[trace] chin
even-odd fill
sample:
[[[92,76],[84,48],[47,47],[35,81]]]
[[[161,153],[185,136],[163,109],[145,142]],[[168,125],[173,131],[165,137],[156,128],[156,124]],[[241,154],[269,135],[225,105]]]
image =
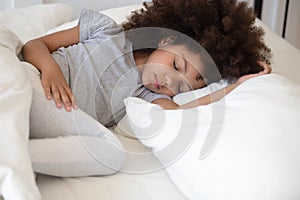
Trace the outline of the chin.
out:
[[[157,89],[151,86],[153,85],[150,83],[146,84],[144,84],[144,88],[145,87],[149,90],[153,92],[158,93]]]
[[[155,93],[162,94],[166,95],[170,97],[174,97],[176,94],[173,93],[168,91],[168,92],[159,91]]]

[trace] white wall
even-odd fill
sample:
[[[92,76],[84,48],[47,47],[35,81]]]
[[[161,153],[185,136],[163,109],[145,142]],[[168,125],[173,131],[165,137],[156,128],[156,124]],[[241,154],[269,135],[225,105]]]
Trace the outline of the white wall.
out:
[[[264,0],[263,4],[262,15],[262,21],[268,26],[275,32],[282,37],[284,25],[284,19],[286,4],[287,0]],[[291,43],[291,44],[300,49],[300,1],[298,0],[290,0],[289,2],[289,6],[287,20],[286,28],[285,39]]]
[[[80,11],[84,8],[90,8],[96,10],[101,10],[118,6],[123,6],[133,4],[143,4],[141,3],[145,1],[143,0],[44,0],[44,3],[52,3],[61,2],[69,4],[73,6],[75,10],[75,14],[74,17],[78,17],[80,13]]]
[[[284,14],[285,10],[286,0],[264,0],[263,3],[261,20],[267,25],[275,32],[279,35],[281,36],[282,35],[284,19]]]
[[[11,0],[1,0],[0,6],[0,10],[9,9],[13,8],[14,4],[15,3]]]
[[[290,0],[289,5],[289,10],[287,20],[286,32],[285,37],[288,41],[298,48],[300,49],[300,1],[298,0]]]
[[[0,0],[0,10],[9,9],[18,8],[27,6],[31,6],[31,5],[43,3],[43,0]]]

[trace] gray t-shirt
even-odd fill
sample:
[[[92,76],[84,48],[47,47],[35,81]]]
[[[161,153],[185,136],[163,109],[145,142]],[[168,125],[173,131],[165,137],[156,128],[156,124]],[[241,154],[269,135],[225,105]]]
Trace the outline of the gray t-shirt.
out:
[[[60,48],[55,52],[51,53],[53,57],[59,65],[65,77],[75,96],[76,101],[80,109],[81,109],[104,125],[109,126],[114,124],[120,120],[125,114],[125,106],[123,100],[130,96],[138,97],[150,102],[159,98],[171,98],[166,95],[153,93],[142,85],[140,73],[137,68],[132,52],[132,43],[127,39],[121,26],[117,24],[109,17],[95,11],[84,9],[82,12],[78,23],[80,27],[80,43],[64,48]]]

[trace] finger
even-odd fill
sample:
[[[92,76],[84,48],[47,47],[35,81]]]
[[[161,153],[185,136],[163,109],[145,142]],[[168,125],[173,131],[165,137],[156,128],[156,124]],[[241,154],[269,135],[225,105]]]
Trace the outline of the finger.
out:
[[[48,100],[51,100],[52,98],[50,87],[50,85],[46,83],[47,84],[44,83],[42,84],[44,89],[45,95]]]
[[[260,61],[258,61],[258,63],[264,70],[258,73],[261,74],[267,74],[271,73],[272,69],[269,65],[264,62]]]
[[[264,74],[270,74],[271,72],[272,71],[270,66],[266,64],[263,66],[265,67],[263,71],[261,72]]]
[[[266,64],[267,68],[265,70],[267,74],[268,72],[268,74],[272,72],[272,70],[271,66],[270,66]]]
[[[67,93],[64,88],[59,88],[62,101],[64,105],[66,111],[71,111],[71,102],[69,97]]]
[[[57,107],[57,108],[61,108],[61,98],[60,93],[57,87],[58,86],[52,86],[51,89],[52,94]]]
[[[71,103],[74,109],[77,109],[77,105],[73,94],[70,88],[68,87],[65,88],[70,100],[71,100]]]
[[[77,109],[78,107],[76,102],[75,99],[74,95],[71,96],[71,101],[74,109]]]

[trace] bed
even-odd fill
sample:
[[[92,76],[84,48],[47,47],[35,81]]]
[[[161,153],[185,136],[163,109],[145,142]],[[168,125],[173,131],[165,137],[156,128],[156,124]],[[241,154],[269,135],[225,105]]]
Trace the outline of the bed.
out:
[[[299,131],[300,118],[296,115],[300,110],[299,104],[300,98],[300,51],[274,33],[258,20],[256,22],[266,30],[265,40],[274,53],[273,75],[251,81],[229,96],[226,102],[222,101],[213,105],[184,112],[164,112],[157,107],[139,100],[130,98],[126,100],[127,116],[116,126],[109,129],[119,138],[129,155],[142,155],[141,158],[133,156],[125,162],[123,170],[116,174],[109,176],[73,178],[62,178],[32,173],[31,156],[28,149],[29,113],[32,92],[31,87],[23,68],[24,63],[19,61],[17,55],[23,43],[32,38],[72,26],[76,21],[72,21],[72,8],[65,4],[46,4],[0,12],[0,42],[1,46],[0,61],[0,144],[1,148],[0,161],[0,193],[5,200],[32,200],[39,199],[48,200],[107,199],[111,200],[128,199],[171,199],[175,200],[192,199],[204,199],[208,200],[227,199],[299,199],[300,176],[297,172],[300,166]],[[165,125],[158,135],[149,140],[136,138],[142,129],[131,122],[138,121],[148,127],[152,122],[148,120],[156,114],[159,116],[164,115]],[[121,23],[131,10],[138,9],[140,4],[100,11]],[[190,95],[178,96],[176,100],[180,103],[222,87],[222,82]],[[255,97],[266,103],[262,105],[240,101],[254,92],[259,85],[260,89]],[[237,110],[242,108],[245,104],[250,106],[243,112],[248,113],[243,122],[230,123],[231,119],[242,118]],[[182,145],[178,139],[190,132],[195,134],[190,135],[188,140],[174,156],[174,146]],[[253,126],[244,131],[242,135],[237,134],[254,116],[259,116]],[[207,141],[206,135],[197,133],[212,133],[217,130],[219,134],[214,136],[213,141]],[[185,116],[196,116],[196,120],[183,121]],[[272,87],[276,87],[284,96],[279,98]],[[253,113],[253,108],[260,106],[264,109]],[[281,113],[274,115],[274,106]],[[258,122],[263,118],[269,119],[263,123]],[[279,116],[283,116],[287,119],[281,122]],[[266,100],[275,97],[272,102]],[[150,129],[144,129],[142,135]],[[205,116],[204,121],[199,115]],[[225,114],[224,104],[227,110]]]

